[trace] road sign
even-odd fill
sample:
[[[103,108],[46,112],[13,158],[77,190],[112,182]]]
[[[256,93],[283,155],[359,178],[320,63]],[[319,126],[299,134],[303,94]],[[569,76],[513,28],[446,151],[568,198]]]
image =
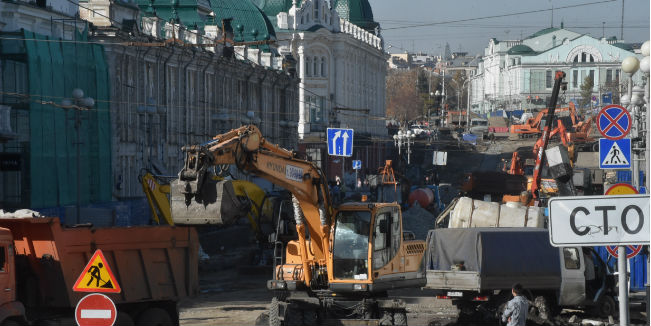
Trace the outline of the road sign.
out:
[[[632,186],[628,184],[624,183],[613,184],[606,192],[605,195],[629,195],[638,194],[638,191]]]
[[[604,138],[599,138],[599,165],[601,169],[630,169],[631,163],[631,140],[627,138],[616,140],[612,140]]]
[[[605,137],[611,140],[623,139],[630,131],[632,123],[631,117],[628,111],[624,107],[617,105],[607,105],[598,113],[597,121],[599,132]]]
[[[115,305],[111,299],[105,295],[97,293],[93,293],[82,298],[78,303],[75,310],[75,315],[76,321],[79,326],[111,326],[115,323],[117,316],[117,310]]]
[[[642,245],[629,245],[627,246],[626,247],[626,259],[630,259],[634,257],[638,254],[639,254],[642,248]],[[618,247],[616,246],[607,246],[606,248],[610,255],[614,257],[614,258],[618,258]]]
[[[435,151],[433,153],[433,165],[439,165],[443,166],[446,165],[447,161],[447,152],[443,152]]]
[[[590,196],[560,197],[552,198],[549,202],[549,219],[550,241],[553,246],[566,246],[570,245],[591,246],[647,244],[650,238],[649,215],[649,195],[622,195],[620,196]]]
[[[355,170],[360,170],[362,167],[362,161],[360,160],[353,160],[352,168]]]
[[[73,286],[73,291],[80,292],[93,292],[116,293],[120,293],[121,289],[106,260],[101,250],[97,249],[95,252]]]
[[[612,104],[612,92],[607,93],[603,94],[602,95],[602,103],[605,104]]]
[[[352,156],[353,148],[353,143],[354,129],[328,128],[327,131],[328,153],[329,155],[338,156],[344,156],[348,157]]]

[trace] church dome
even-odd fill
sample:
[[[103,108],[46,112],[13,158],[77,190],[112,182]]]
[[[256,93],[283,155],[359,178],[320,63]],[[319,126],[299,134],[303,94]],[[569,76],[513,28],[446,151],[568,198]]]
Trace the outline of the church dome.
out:
[[[512,48],[508,50],[508,54],[522,55],[523,54],[534,54],[535,52],[532,48],[526,45],[522,44],[514,46]]]
[[[271,17],[275,17],[278,13],[283,12],[288,12],[292,5],[292,0],[251,0],[254,4],[264,12],[267,16]],[[301,7],[300,6],[301,1],[298,1],[297,6]]]
[[[267,16],[257,7],[253,4],[252,0],[212,0],[210,3],[215,14],[214,21],[208,21],[207,24],[213,24],[220,25],[223,19],[232,18],[231,25],[233,29],[234,37],[234,41],[243,41],[247,42],[254,41],[267,40],[275,38],[275,31]]]
[[[374,21],[371,5],[368,0],[334,0],[333,6],[340,17],[349,21],[354,24],[363,28],[370,32],[374,32],[374,30],[379,24]]]

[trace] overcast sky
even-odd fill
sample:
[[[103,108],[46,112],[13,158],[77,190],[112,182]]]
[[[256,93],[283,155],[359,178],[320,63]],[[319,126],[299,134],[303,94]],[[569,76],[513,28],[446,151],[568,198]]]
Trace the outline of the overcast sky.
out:
[[[624,39],[629,42],[642,42],[649,39],[650,4],[649,0],[475,0],[369,0],[373,9],[374,17],[381,25],[387,51],[394,53],[415,50],[437,55],[443,52],[445,44],[449,43],[452,52],[461,50],[474,54],[482,53],[491,37],[500,40],[525,38],[537,31],[551,26],[552,22],[551,8],[554,7],[553,16],[554,27],[559,27],[562,20],[566,29],[601,38],[603,25],[606,37],[615,36],[619,39],[621,34],[622,1],[624,1]],[[539,12],[487,19],[473,19],[490,16],[504,15],[538,10]],[[439,23],[443,24],[418,27],[408,27],[413,25]],[[589,3],[594,4],[564,9],[560,7],[574,6]],[[445,23],[459,20],[470,20],[465,22]]]

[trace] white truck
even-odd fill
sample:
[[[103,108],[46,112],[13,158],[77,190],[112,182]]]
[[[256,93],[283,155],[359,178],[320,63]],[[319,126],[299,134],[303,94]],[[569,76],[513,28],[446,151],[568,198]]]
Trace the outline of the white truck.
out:
[[[558,248],[550,246],[548,230],[540,228],[446,228],[429,230],[425,260],[426,276],[426,288],[434,290],[438,298],[450,299],[461,311],[461,318],[470,316],[474,319],[480,314],[487,318],[493,318],[499,315],[506,302],[512,298],[510,289],[514,283],[522,283],[531,305],[530,318],[539,323],[553,316],[563,307],[591,307],[603,317],[617,315],[618,307],[614,299],[617,292],[614,276],[607,266],[591,248],[572,247]]]

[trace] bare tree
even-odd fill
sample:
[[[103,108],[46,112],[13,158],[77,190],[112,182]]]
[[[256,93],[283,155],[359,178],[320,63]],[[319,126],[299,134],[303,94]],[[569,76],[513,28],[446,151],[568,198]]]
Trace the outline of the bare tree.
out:
[[[386,90],[387,116],[405,118],[408,120],[415,118],[421,114],[423,106],[423,99],[419,96],[417,87],[418,77],[418,70],[409,70],[405,71],[399,70],[390,70],[386,80]]]

